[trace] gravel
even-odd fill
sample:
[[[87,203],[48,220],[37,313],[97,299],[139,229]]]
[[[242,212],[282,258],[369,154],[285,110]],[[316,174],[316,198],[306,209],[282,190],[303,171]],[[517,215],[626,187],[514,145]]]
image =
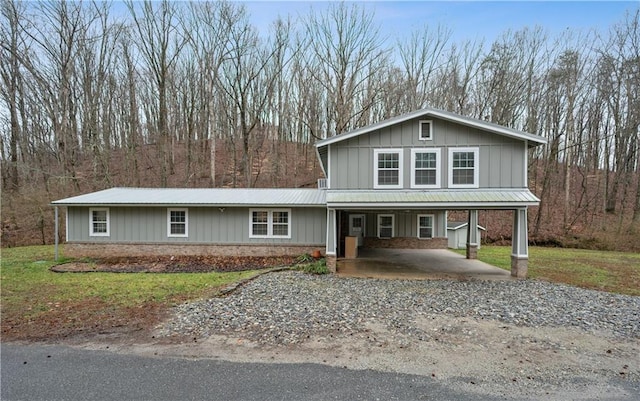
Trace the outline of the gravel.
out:
[[[240,336],[260,344],[271,345],[302,343],[313,335],[323,335],[363,333],[372,325],[383,325],[397,339],[413,339],[428,340],[434,334],[415,322],[440,316],[466,317],[479,320],[490,319],[517,326],[534,327],[573,327],[589,332],[607,333],[617,338],[640,339],[640,297],[619,295],[533,280],[509,281],[452,281],[448,280],[418,281],[344,278],[331,275],[319,276],[289,271],[262,275],[226,296],[182,304],[176,307],[172,318],[160,327],[158,334],[166,336],[184,335],[202,337],[218,334]]]

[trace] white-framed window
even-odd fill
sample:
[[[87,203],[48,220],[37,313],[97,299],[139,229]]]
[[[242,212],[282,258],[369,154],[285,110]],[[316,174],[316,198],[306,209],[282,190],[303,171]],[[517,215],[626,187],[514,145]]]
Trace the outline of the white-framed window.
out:
[[[377,233],[379,238],[394,238],[394,214],[380,214],[377,219],[378,221]]]
[[[411,188],[440,188],[441,184],[440,183],[441,172],[440,168],[441,164],[441,150],[438,148],[423,149],[411,149]]]
[[[291,238],[291,209],[250,209],[250,238]]]
[[[433,238],[433,229],[434,215],[430,214],[419,214],[417,217],[417,234],[418,238],[422,239]]]
[[[430,120],[420,120],[419,123],[419,139],[422,140],[431,140],[433,139],[432,132],[432,121]]]
[[[374,149],[374,188],[402,188],[403,164],[402,149]]]
[[[182,208],[172,208],[167,210],[167,229],[168,237],[188,237],[188,209]]]
[[[110,223],[109,208],[89,208],[89,236],[110,236]]]
[[[479,188],[479,148],[449,148],[449,176],[448,180],[449,184],[449,188]]]

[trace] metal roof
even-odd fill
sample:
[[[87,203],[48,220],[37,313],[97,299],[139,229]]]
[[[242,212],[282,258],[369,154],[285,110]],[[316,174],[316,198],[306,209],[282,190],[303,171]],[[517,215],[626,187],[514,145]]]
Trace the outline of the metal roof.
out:
[[[50,203],[54,205],[77,206],[103,205],[124,206],[130,205],[177,206],[292,206],[310,207],[326,205],[326,191],[318,189],[251,189],[229,188],[113,188],[59,200]]]
[[[441,208],[450,209],[471,207],[484,209],[534,206],[539,204],[540,200],[527,189],[492,190],[475,189],[473,190],[441,190],[413,191],[392,191],[388,190],[366,191],[327,191],[327,206],[331,208],[364,208],[377,209],[400,208]]]
[[[464,116],[450,112],[432,108],[425,108],[413,112],[392,118],[345,133],[322,140],[316,143],[316,147],[322,147],[364,134],[419,117],[435,117],[491,132],[509,137],[526,140],[533,146],[547,143],[547,139],[541,136],[528,133],[506,127],[486,121]]]
[[[466,222],[447,221],[447,229],[450,230],[457,230],[467,226],[469,224]],[[487,229],[480,225],[477,225],[478,228],[484,231],[487,231],[485,230]]]

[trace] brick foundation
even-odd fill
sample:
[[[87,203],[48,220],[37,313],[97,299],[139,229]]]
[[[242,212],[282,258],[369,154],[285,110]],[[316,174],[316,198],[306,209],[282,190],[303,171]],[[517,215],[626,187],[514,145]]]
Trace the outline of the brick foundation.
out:
[[[386,239],[382,239],[375,237],[365,237],[363,245],[364,248],[379,248],[402,249],[448,249],[448,242],[447,238],[441,238],[421,239],[414,237],[398,237]]]
[[[477,245],[471,245],[467,244],[466,251],[466,258],[469,259],[477,259],[478,247]]]
[[[527,277],[528,269],[528,258],[524,257],[520,257],[513,255],[511,257],[511,276],[521,279],[525,279]]]
[[[295,256],[307,253],[311,254],[315,250],[324,250],[325,245],[287,245],[276,244],[272,245],[256,244],[223,245],[215,244],[164,244],[98,243],[67,243],[64,247],[64,255],[68,257],[106,257],[110,256],[127,257],[156,256],[194,256],[198,255],[215,256]]]
[[[335,255],[327,255],[325,258],[327,269],[332,273],[336,273],[337,271],[337,259]]]

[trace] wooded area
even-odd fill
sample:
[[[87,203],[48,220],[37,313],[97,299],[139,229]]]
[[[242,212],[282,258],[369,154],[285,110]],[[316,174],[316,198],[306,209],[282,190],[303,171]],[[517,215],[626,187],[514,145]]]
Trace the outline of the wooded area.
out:
[[[314,141],[427,106],[475,117],[546,137],[550,142],[530,153],[530,187],[543,201],[530,214],[531,239],[548,243],[587,245],[607,248],[640,249],[640,8],[633,10],[605,32],[567,32],[552,38],[540,26],[508,31],[492,43],[454,42],[449,27],[427,25],[406,37],[384,38],[374,20],[374,13],[358,3],[333,3],[326,11],[274,21],[268,34],[259,33],[242,4],[227,2],[127,2],[117,8],[106,2],[30,2],[0,0],[0,143],[2,167],[2,246],[53,241],[50,200],[113,186],[233,187],[310,186],[321,176],[312,147]],[[511,235],[496,229],[494,239]]]

